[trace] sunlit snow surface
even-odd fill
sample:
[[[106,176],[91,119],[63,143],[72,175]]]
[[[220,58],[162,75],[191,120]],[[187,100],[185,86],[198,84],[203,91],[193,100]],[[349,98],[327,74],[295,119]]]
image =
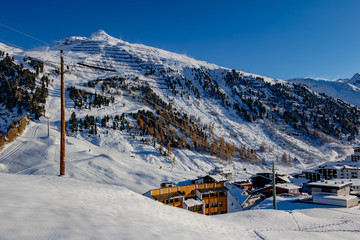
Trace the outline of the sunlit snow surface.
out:
[[[269,202],[259,206],[260,210],[252,210],[217,216],[206,216],[167,206],[147,198],[123,187],[106,184],[99,184],[76,180],[68,177],[15,175],[11,174],[0,173],[0,239],[357,239],[359,234],[360,212],[358,207],[350,209],[338,208],[325,208],[321,205],[297,204],[285,199],[279,199],[278,207],[288,209],[275,211],[268,209]]]
[[[160,183],[166,181],[177,182],[203,175],[220,163],[213,157],[186,150],[175,150],[176,162],[159,154],[157,149],[138,140],[132,140],[126,132],[114,131],[106,135],[102,132],[102,138],[84,136],[80,134],[66,137],[66,177],[58,177],[59,169],[59,119],[60,93],[59,76],[52,74],[51,78],[55,80],[49,87],[49,94],[45,111],[50,118],[50,137],[47,136],[47,120],[43,118],[36,122],[30,123],[23,134],[14,143],[8,144],[0,154],[0,239],[289,239],[355,239],[358,233],[359,220],[359,209],[330,208],[317,205],[301,205],[290,202],[286,199],[279,206],[280,211],[275,212],[271,210],[271,202],[266,201],[255,210],[218,216],[207,217],[163,205],[140,195],[150,189],[159,187]],[[69,68],[66,78],[66,85],[83,86],[88,80],[115,75],[145,78],[138,65],[137,59],[142,63],[151,62],[180,70],[184,67],[203,67],[214,70],[214,74],[218,74],[223,68],[181,55],[137,44],[131,44],[112,37],[103,32],[99,31],[90,38],[92,43],[86,46],[88,53],[73,50],[75,45],[84,46],[80,43],[89,39],[80,37],[71,37],[55,47],[23,51],[0,44],[0,49],[14,56],[16,61],[20,62],[24,56],[33,56],[59,66],[59,49],[64,49],[65,61]],[[280,156],[285,151],[297,154],[306,151],[320,158],[330,160],[339,159],[352,151],[349,147],[336,152],[330,149],[338,149],[337,145],[324,146],[320,148],[308,145],[303,141],[280,132],[271,138],[260,124],[249,124],[239,120],[209,99],[199,101],[191,96],[189,100],[179,99],[173,104],[188,113],[201,118],[203,122],[215,122],[215,135],[224,137],[228,141],[233,141],[228,134],[229,129],[236,135],[239,142],[256,149],[263,141],[274,147],[274,152]],[[108,108],[92,109],[91,115],[100,116],[133,112],[145,108],[131,97],[121,96]],[[252,174],[270,170],[267,165],[238,162],[233,164],[235,179],[248,179]],[[75,63],[82,62],[100,67],[117,69],[117,73],[108,73],[82,68]],[[66,120],[73,110],[78,116],[83,117],[89,112],[73,109],[72,100],[66,100]],[[294,172],[310,166],[305,164],[301,164],[296,167],[277,166],[279,172]],[[154,91],[166,99],[166,93],[161,92],[155,84]],[[270,161],[274,159],[273,155],[264,153],[263,157]],[[46,65],[44,71],[51,72],[53,67]],[[126,61],[130,54],[138,58]],[[98,46],[107,50],[97,53]],[[276,82],[280,80],[265,78],[269,82]],[[286,144],[278,139],[286,139]],[[94,42],[95,48],[90,47]],[[208,113],[214,111],[215,115]]]

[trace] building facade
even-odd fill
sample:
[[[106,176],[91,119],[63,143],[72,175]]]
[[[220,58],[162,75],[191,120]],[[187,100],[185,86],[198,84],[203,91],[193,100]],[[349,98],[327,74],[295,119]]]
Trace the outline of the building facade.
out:
[[[332,205],[347,207],[352,207],[358,205],[358,197],[350,195],[350,187],[352,184],[351,182],[337,181],[329,180],[324,181],[309,183],[308,186],[312,188],[312,195],[313,203]]]
[[[172,206],[186,209],[190,211],[202,214],[209,215],[214,215],[227,213],[228,211],[227,204],[228,206],[228,192],[225,186],[225,182],[216,182],[210,183],[195,184],[179,186],[154,189],[144,194],[144,195],[154,199],[165,204]]]

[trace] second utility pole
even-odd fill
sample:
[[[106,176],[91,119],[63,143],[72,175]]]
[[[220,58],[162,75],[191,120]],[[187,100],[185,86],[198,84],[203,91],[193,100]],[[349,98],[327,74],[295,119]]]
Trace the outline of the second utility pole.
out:
[[[65,95],[64,76],[64,61],[63,52],[61,49],[60,53],[61,51],[61,133],[60,152],[60,174],[61,176],[65,175]]]
[[[276,190],[276,176],[274,162],[273,160],[272,165],[272,172],[273,188],[273,209],[275,210],[277,209],[276,196],[277,191]]]

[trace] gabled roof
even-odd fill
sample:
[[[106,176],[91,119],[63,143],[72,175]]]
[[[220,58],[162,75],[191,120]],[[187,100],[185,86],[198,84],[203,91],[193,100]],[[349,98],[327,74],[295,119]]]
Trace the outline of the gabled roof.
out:
[[[278,176],[276,177],[286,182],[289,182],[290,183],[289,177],[287,176]]]
[[[221,175],[217,174],[211,174],[204,176],[197,178],[199,179],[194,180],[194,182],[200,179],[202,179],[208,177],[212,179],[216,182],[220,182],[229,181],[226,178]]]
[[[249,195],[245,194],[247,190],[248,189],[241,189],[237,187],[230,184],[228,185],[227,186],[228,192],[235,198],[240,205],[244,204],[251,195]]]
[[[308,183],[309,181],[308,179],[304,178],[291,178],[290,181],[292,184],[299,186],[303,186],[304,183]]]

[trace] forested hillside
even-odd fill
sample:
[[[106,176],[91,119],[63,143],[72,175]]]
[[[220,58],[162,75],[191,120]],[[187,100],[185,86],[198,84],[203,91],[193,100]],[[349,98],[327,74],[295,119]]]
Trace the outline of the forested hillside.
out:
[[[29,118],[34,120],[38,119],[45,114],[45,105],[48,94],[48,90],[49,78],[43,74],[43,63],[29,58],[23,58],[24,63],[20,65],[16,64],[12,56],[2,51],[0,51],[0,104],[0,120],[1,124],[0,147],[2,147],[5,142],[10,142],[25,129],[27,119]],[[30,66],[34,71],[24,68],[24,64]]]

